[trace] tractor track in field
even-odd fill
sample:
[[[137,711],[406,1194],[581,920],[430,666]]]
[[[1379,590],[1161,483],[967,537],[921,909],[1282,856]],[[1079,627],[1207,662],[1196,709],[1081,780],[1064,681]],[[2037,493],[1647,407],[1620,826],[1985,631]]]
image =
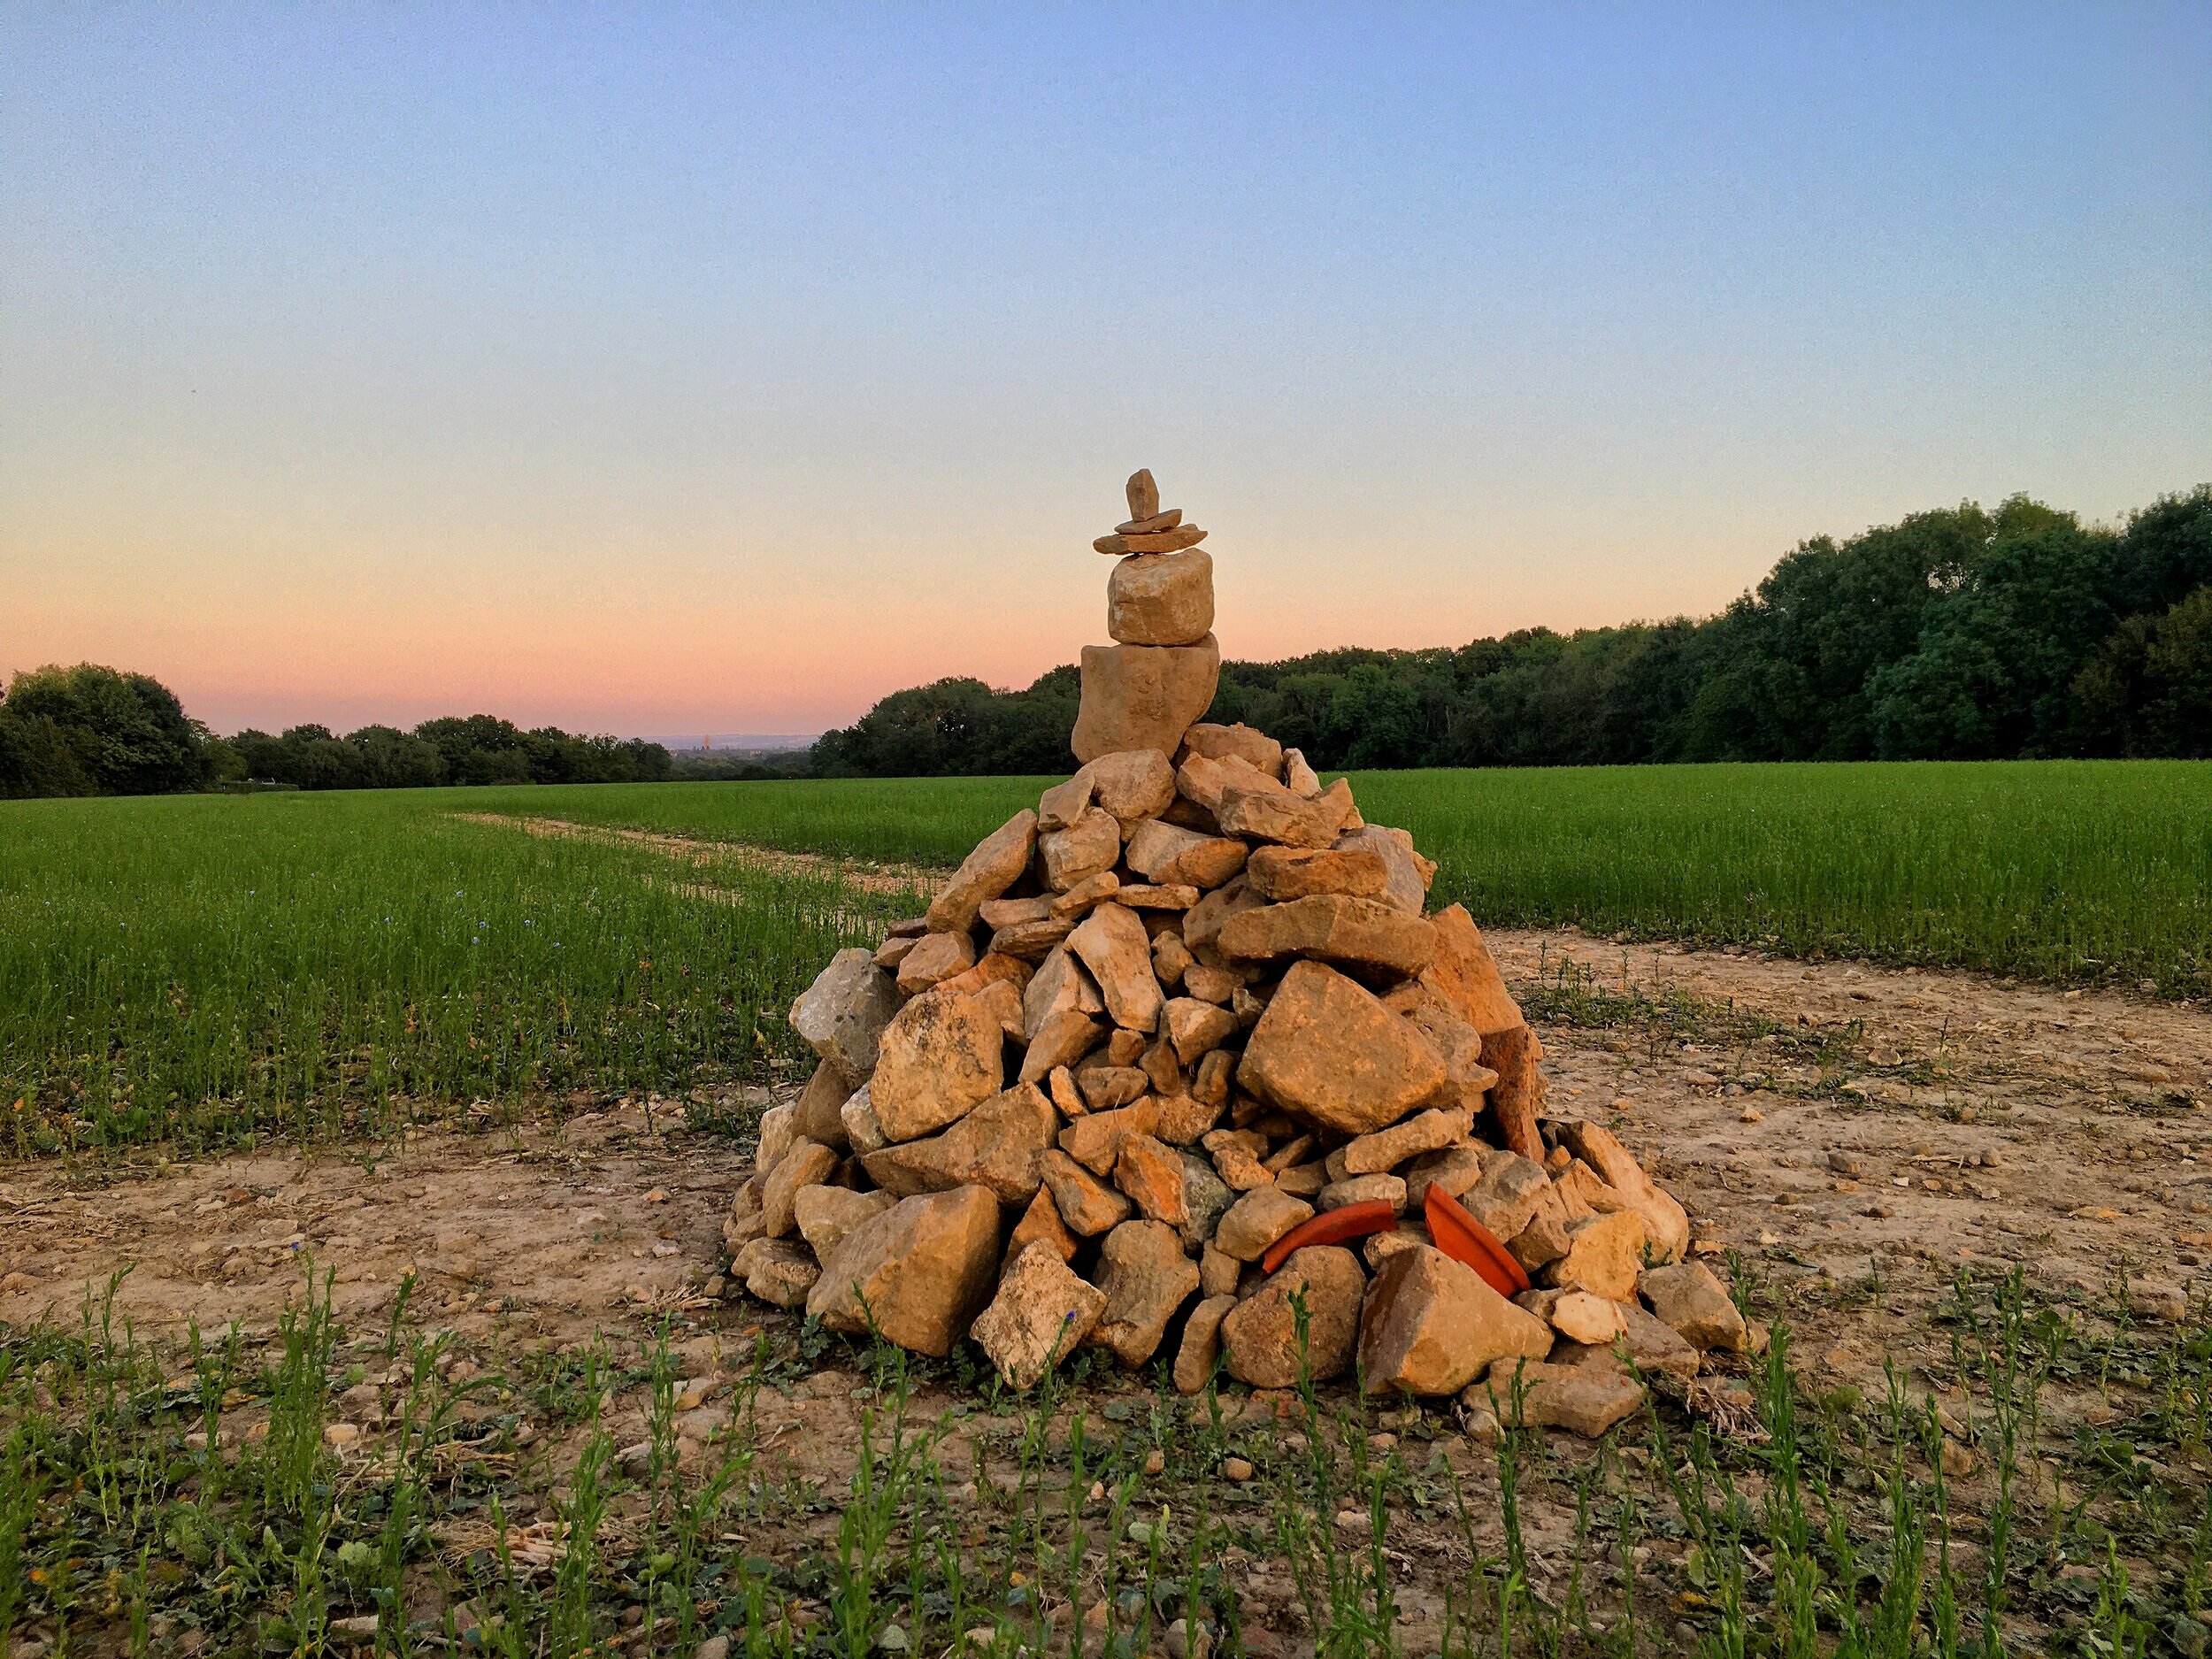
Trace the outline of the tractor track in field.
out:
[[[450,814],[457,821],[518,831],[543,839],[572,840],[642,849],[700,867],[724,865],[764,874],[840,881],[865,893],[893,895],[918,890],[926,895],[943,882],[948,872],[918,866],[880,864],[618,826],[589,825],[550,817],[480,812]],[[716,897],[711,888],[684,888],[692,896]]]

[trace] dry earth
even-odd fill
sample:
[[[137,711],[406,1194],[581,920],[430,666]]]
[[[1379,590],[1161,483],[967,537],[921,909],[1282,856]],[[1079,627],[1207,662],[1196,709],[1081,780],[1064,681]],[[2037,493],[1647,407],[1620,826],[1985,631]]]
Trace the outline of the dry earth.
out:
[[[1569,930],[1493,933],[1504,968],[1543,1012],[1555,1111],[1609,1118],[1692,1210],[1706,1253],[1738,1252],[1823,1380],[1880,1395],[1883,1356],[1940,1361],[1926,1317],[1962,1263],[1999,1271],[2016,1263],[2047,1290],[2106,1293],[2124,1272],[2147,1317],[2179,1317],[2181,1298],[2206,1294],[2212,1248],[2212,1023],[2199,1008],[1995,982],[1985,978],[1600,942]],[[716,1384],[762,1330],[788,1333],[796,1323],[745,1300],[718,1302],[720,1217],[747,1162],[739,1143],[689,1127],[677,1102],[630,1100],[536,1113],[490,1128],[422,1130],[391,1144],[262,1151],[196,1164],[40,1163],[0,1170],[0,1318],[19,1330],[42,1318],[75,1324],[83,1296],[127,1267],[114,1305],[142,1334],[171,1340],[188,1320],[265,1331],[300,1284],[303,1254],[334,1270],[336,1312],[356,1337],[380,1338],[403,1273],[414,1271],[413,1317],[456,1333],[472,1370],[604,1340],[627,1357],[664,1316],[675,1316],[690,1394],[687,1440],[704,1440],[719,1421]],[[831,1371],[761,1394],[757,1417],[766,1453],[791,1475],[833,1487],[849,1475],[863,1396],[850,1371]],[[970,1406],[945,1454],[956,1471],[982,1446],[986,1479],[1012,1479],[993,1432],[1011,1427],[957,1394],[940,1369],[919,1404]],[[1439,1614],[1418,1562],[1445,1563],[1464,1546],[1412,1532],[1405,1617],[1417,1627]],[[1240,1563],[1252,1617],[1290,1624],[1287,1581],[1256,1557]],[[1529,1521],[1540,1561],[1558,1562],[1570,1517],[1540,1508]],[[1432,1412],[1439,1448],[1481,1479],[1482,1455]],[[642,1435],[643,1402],[635,1389],[616,1401],[616,1443]],[[2109,1411],[2093,1394],[2054,1390],[2053,1420]],[[1134,1379],[1086,1390],[1101,1397],[1144,1386]]]

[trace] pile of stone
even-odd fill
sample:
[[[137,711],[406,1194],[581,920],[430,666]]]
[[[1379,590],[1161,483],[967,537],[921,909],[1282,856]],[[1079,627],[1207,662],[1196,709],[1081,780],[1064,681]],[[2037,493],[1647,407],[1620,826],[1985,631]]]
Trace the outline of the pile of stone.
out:
[[[1746,1325],[1708,1270],[1687,1261],[1688,1217],[1603,1125],[1547,1115],[1540,1048],[1463,906],[1426,913],[1433,869],[1404,831],[1364,823],[1344,780],[1325,787],[1300,754],[1246,726],[1202,723],[1217,680],[1210,558],[1141,472],[1128,483],[1130,520],[1095,545],[1120,557],[1109,586],[1111,646],[1086,648],[1074,749],[1081,768],[980,842],[919,918],[894,926],[879,949],[841,951],[791,1010],[791,1024],[821,1058],[799,1099],[764,1115],[757,1166],[725,1223],[734,1276],[763,1300],[933,1356],[972,1336],[1010,1383],[1027,1387],[1080,1344],[1103,1348],[1133,1367],[1171,1355],[1176,1386],[1198,1391],[1217,1370],[1259,1388],[1359,1371],[1371,1390],[1470,1397],[1538,1422],[1598,1433],[1641,1402],[1631,1368],[1694,1375],[1703,1349],[1743,1348]],[[1426,1230],[1432,1187],[1504,1246],[1487,1277]],[[1332,1240],[1332,1211],[1386,1230]]]

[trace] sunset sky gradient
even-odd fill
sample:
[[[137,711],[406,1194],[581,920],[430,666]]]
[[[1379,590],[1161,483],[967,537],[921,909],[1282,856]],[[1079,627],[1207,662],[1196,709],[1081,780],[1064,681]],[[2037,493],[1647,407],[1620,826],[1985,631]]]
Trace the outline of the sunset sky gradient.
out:
[[[1413,646],[1719,609],[1801,538],[2017,490],[2101,518],[2212,477],[2212,7],[977,8],[62,5],[0,7],[0,672],[85,658],[157,673],[219,731],[478,711],[615,733],[812,731],[849,720],[885,691],[954,672],[1019,685],[1103,635],[1104,561],[1089,551],[1140,464],[1212,535],[1225,653],[1258,658],[1338,644]]]

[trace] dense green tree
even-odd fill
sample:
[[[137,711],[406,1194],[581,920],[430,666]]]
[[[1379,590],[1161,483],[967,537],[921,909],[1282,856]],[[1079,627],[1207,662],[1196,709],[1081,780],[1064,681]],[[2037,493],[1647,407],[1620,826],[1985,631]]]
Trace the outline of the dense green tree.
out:
[[[19,764],[59,780],[79,773],[98,794],[131,795],[170,792],[196,787],[206,775],[201,734],[169,689],[150,677],[84,663],[72,667],[50,666],[14,675],[2,706],[19,732],[11,747],[26,757]]]
[[[2186,608],[2212,579],[2212,485],[2146,508],[2116,534],[2018,496],[1989,511],[1973,504],[1921,513],[1842,541],[1817,537],[1786,554],[1759,586],[1716,617],[1559,634],[1536,628],[1443,651],[1329,650],[1273,664],[1226,662],[1209,718],[1259,726],[1322,768],[2194,752],[2199,610]],[[1026,692],[995,692],[972,680],[892,694],[854,726],[821,739],[813,758],[822,772],[885,774],[1064,770],[1075,708],[1074,670],[1056,670]]]

